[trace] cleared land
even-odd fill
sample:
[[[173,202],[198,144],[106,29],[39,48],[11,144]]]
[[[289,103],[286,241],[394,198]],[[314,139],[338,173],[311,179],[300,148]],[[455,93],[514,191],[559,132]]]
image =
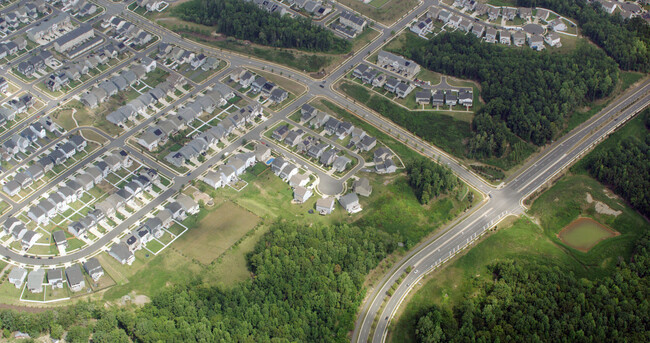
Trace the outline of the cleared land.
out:
[[[250,212],[245,210],[231,202],[225,202],[214,210],[207,211],[203,208],[197,216],[199,219],[195,227],[189,227],[188,231],[174,242],[173,246],[183,254],[204,264],[209,264],[240,239],[259,222],[259,218]]]

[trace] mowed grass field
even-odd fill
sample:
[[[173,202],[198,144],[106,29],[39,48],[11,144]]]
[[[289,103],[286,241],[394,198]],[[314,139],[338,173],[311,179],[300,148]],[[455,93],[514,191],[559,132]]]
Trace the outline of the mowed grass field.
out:
[[[235,204],[231,202],[225,202],[216,208],[207,210],[203,208],[197,216],[199,219],[194,227],[190,227],[188,231],[176,240],[173,244],[182,254],[198,261],[204,264],[209,264],[240,239],[249,231],[255,227],[259,221],[259,217]]]
[[[570,175],[564,177],[552,187],[537,198],[532,205],[527,217],[509,218],[497,226],[498,230],[490,233],[478,244],[439,270],[430,274],[412,294],[396,316],[397,320],[389,334],[389,342],[413,342],[416,320],[420,314],[434,304],[448,306],[461,303],[464,298],[474,293],[476,285],[492,278],[487,266],[501,260],[514,260],[518,263],[536,262],[551,265],[583,277],[592,279],[611,274],[619,258],[629,261],[634,243],[644,230],[650,230],[650,224],[640,215],[627,206],[620,199],[613,197],[606,188],[592,178],[581,175]],[[602,241],[586,252],[579,251],[562,242],[557,236],[559,232],[579,217],[593,218],[622,234]],[[600,214],[595,211],[595,202],[589,203],[585,197],[588,191],[595,201],[600,201],[613,209],[623,211],[619,216]],[[586,240],[593,241],[596,237],[593,232],[588,232],[589,238],[578,231],[575,244]]]
[[[570,246],[579,251],[586,252],[603,240],[616,236],[618,233],[607,228],[601,224],[590,218],[578,218],[562,230],[558,235],[562,242]]]

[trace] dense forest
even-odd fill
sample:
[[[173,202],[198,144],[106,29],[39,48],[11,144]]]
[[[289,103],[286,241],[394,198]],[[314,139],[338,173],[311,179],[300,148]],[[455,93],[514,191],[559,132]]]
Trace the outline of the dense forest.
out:
[[[253,278],[229,289],[202,286],[199,274],[196,281],[189,285],[178,285],[166,288],[152,298],[152,302],[139,309],[114,307],[106,308],[100,303],[80,303],[69,308],[36,314],[6,310],[0,311],[0,324],[6,332],[18,330],[29,333],[32,337],[47,333],[59,338],[64,329],[74,336],[74,341],[87,342],[92,333],[92,342],[126,342],[129,338],[141,342],[346,342],[348,331],[353,328],[356,313],[364,294],[362,285],[366,274],[397,246],[394,237],[373,228],[362,229],[355,226],[312,226],[284,222],[275,224],[259,242],[247,259]]]
[[[428,159],[419,158],[409,162],[406,169],[407,171],[409,184],[414,190],[415,195],[422,204],[427,204],[431,200],[442,194],[446,194],[454,189],[458,186],[458,179],[449,168],[440,164],[434,162]]]
[[[647,217],[650,217],[650,108],[639,115],[643,116],[646,132],[640,137],[630,136],[624,137],[613,146],[603,149],[598,149],[588,156],[585,160],[586,167],[591,175],[614,190],[618,194],[624,198],[634,208]]]
[[[650,304],[648,300],[650,296],[650,234],[646,233],[636,246],[633,260],[629,264],[622,262],[614,276],[596,280],[577,278],[572,274],[558,268],[533,262],[521,264],[510,261],[496,263],[490,267],[494,280],[479,286],[479,293],[450,308],[435,306],[421,315],[416,328],[417,341],[423,343],[446,342],[622,342],[650,342]]]
[[[637,17],[626,21],[618,14],[611,15],[604,12],[598,2],[589,3],[585,0],[517,0],[517,5],[524,7],[540,7],[547,8],[566,16],[577,20],[583,34],[605,50],[604,51],[616,61],[623,70],[634,70],[646,72],[650,71],[650,27],[643,18]]]
[[[499,157],[513,147],[511,133],[533,144],[542,145],[552,140],[563,127],[568,115],[579,106],[609,95],[615,87],[619,76],[617,64],[601,50],[587,44],[580,44],[569,54],[540,53],[529,49],[511,49],[492,44],[484,44],[474,36],[460,33],[446,33],[438,35],[427,42],[415,38],[398,52],[414,60],[425,68],[441,73],[479,81],[482,87],[482,96],[487,104],[479,110],[473,123],[476,134],[468,144],[470,157],[481,158],[492,156]]]
[[[263,45],[286,48],[294,48],[311,51],[341,53],[349,51],[352,43],[337,37],[330,31],[322,27],[312,24],[310,20],[302,17],[294,18],[287,16],[281,16],[276,13],[270,14],[253,3],[240,0],[193,0],[177,6],[174,10],[175,15],[184,20],[214,27],[218,33]]]

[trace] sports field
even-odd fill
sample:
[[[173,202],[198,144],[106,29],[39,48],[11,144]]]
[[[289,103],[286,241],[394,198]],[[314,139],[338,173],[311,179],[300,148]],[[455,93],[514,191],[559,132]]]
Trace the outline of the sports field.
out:
[[[620,235],[619,233],[606,227],[605,226],[590,218],[581,217],[575,220],[558,233],[558,238],[567,245],[579,251],[586,252],[603,240]]]

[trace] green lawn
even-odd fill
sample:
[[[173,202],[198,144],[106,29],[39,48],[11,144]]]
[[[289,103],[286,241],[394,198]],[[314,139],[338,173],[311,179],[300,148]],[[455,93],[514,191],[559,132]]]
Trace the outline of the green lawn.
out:
[[[200,213],[187,219],[184,223],[189,229],[185,234],[180,237],[173,243],[175,248],[181,251],[183,255],[196,260],[203,264],[209,264],[240,239],[249,231],[257,225],[259,218],[250,212],[230,202],[224,202],[215,209],[201,209]]]
[[[471,207],[472,203],[467,197],[459,196],[459,192],[466,193],[467,189],[463,184],[455,191],[446,196],[442,196],[427,206],[421,205],[409,185],[405,174],[394,175],[388,179],[374,174],[363,175],[370,179],[374,191],[369,198],[361,198],[361,204],[364,209],[365,215],[355,224],[374,227],[387,232],[398,235],[407,248],[416,244],[423,238],[463,212],[467,208]],[[476,202],[479,196],[475,195],[472,200]]]

